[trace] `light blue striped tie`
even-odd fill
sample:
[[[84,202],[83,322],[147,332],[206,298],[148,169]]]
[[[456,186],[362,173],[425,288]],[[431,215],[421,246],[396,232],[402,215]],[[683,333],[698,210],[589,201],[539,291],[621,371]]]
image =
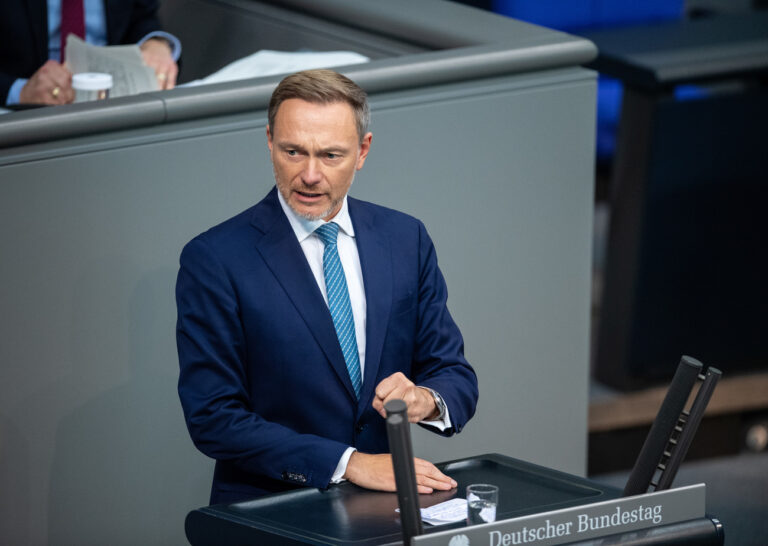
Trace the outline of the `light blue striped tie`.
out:
[[[354,390],[359,400],[362,381],[358,349],[356,338],[354,321],[344,271],[338,254],[337,239],[339,225],[333,222],[320,225],[315,231],[325,245],[323,257],[323,266],[330,312]]]

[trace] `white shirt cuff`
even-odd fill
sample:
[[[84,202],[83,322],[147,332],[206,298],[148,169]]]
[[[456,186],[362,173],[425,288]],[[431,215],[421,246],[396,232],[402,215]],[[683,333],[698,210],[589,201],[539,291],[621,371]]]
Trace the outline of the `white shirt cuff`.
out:
[[[357,450],[353,447],[348,447],[342,455],[333,474],[329,483],[336,484],[346,481],[343,477],[346,472],[347,467],[351,456]]]

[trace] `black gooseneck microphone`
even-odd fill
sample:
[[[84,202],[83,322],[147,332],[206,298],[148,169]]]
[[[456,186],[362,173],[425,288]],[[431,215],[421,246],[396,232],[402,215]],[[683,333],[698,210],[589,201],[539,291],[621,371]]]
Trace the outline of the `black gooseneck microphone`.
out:
[[[388,402],[384,406],[387,414],[386,425],[389,444],[393,465],[401,520],[402,524],[403,544],[409,546],[412,537],[422,534],[423,530],[418,499],[418,495],[411,440],[407,412],[407,404],[402,400],[396,399]]]

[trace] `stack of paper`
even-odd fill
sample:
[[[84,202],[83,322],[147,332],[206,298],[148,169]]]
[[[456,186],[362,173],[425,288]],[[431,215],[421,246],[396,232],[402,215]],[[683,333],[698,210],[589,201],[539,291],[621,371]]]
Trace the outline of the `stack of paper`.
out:
[[[113,86],[109,93],[111,98],[151,91],[159,90],[159,84],[153,69],[144,64],[139,47],[135,45],[111,46],[95,46],[88,44],[73,34],[70,34],[67,39],[66,54],[66,63],[70,71],[74,74],[86,72],[94,72],[111,74],[113,78]]]
[[[214,73],[202,79],[187,83],[186,86],[219,83],[278,74],[286,74],[308,69],[323,68],[356,64],[368,62],[369,58],[358,53],[347,51],[315,52],[287,52],[267,50],[262,50],[233,62]]]

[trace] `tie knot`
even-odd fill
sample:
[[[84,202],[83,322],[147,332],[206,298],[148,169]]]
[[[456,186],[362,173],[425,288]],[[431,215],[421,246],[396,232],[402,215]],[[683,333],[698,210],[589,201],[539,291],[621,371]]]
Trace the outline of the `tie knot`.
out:
[[[317,228],[315,232],[320,238],[323,242],[325,246],[334,245],[337,243],[337,237],[339,229],[339,225],[334,222],[330,222],[322,225]]]

